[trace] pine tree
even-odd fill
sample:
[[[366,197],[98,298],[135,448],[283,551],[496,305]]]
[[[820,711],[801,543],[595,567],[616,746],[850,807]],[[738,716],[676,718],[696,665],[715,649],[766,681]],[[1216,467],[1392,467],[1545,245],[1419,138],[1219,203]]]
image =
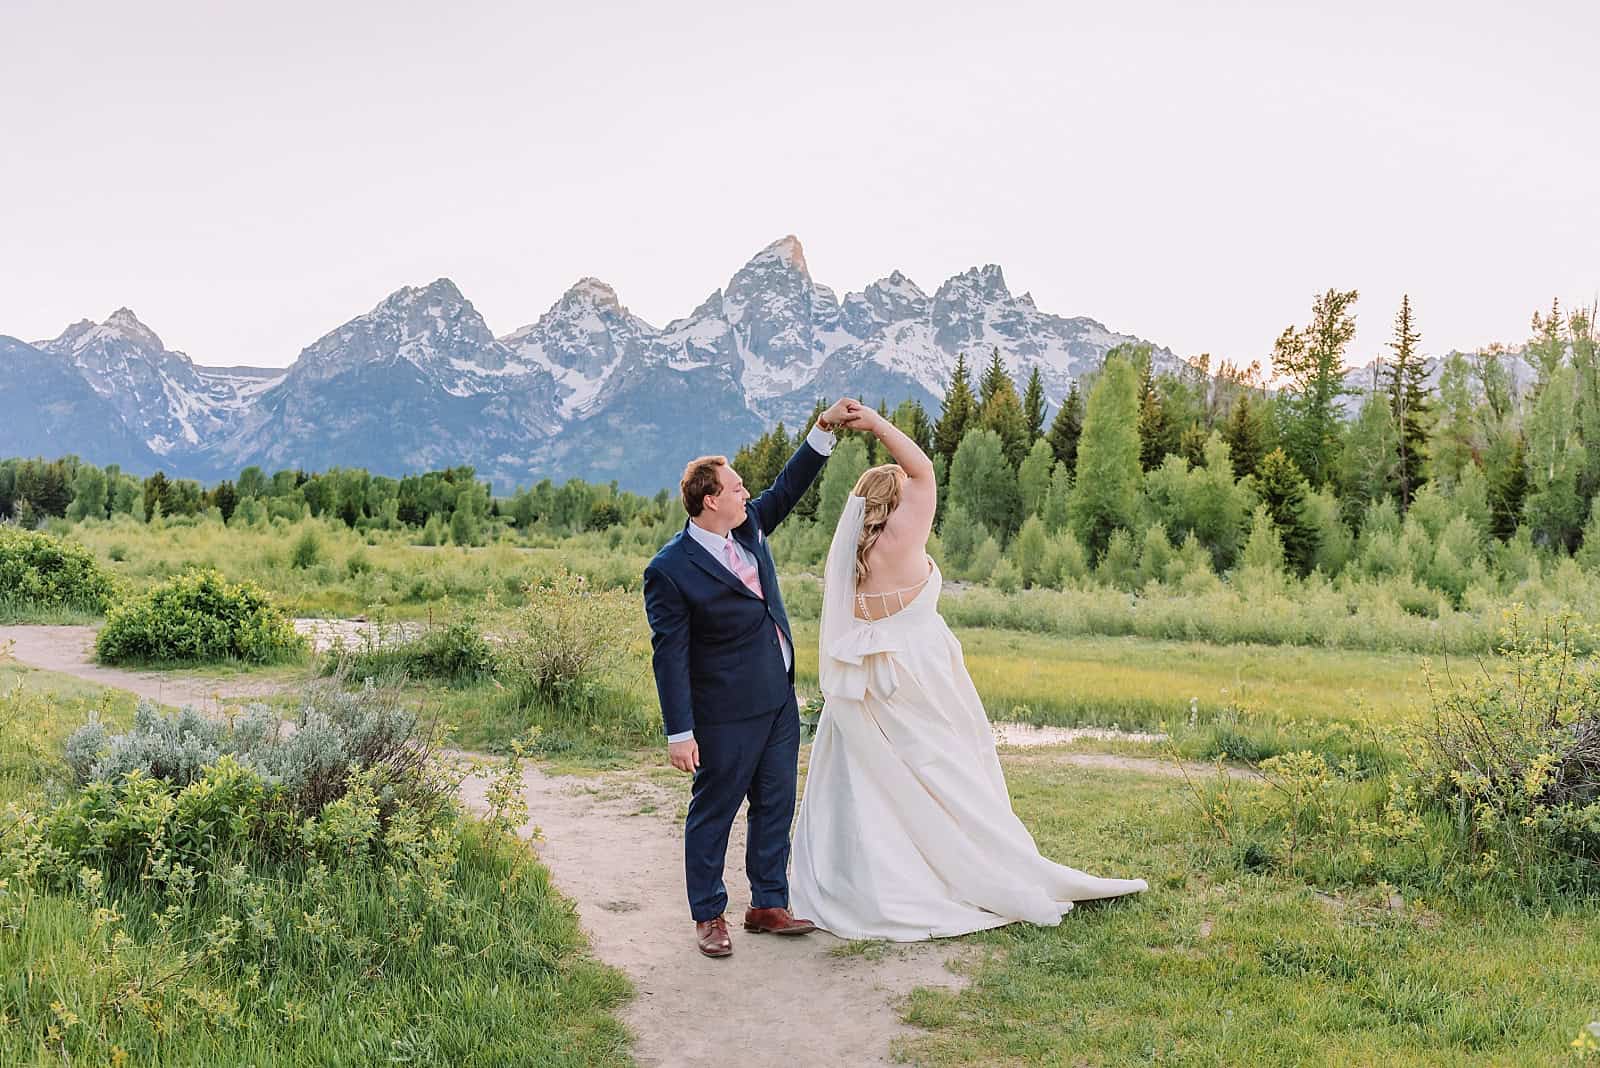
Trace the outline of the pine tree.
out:
[[[1290,457],[1280,448],[1272,451],[1263,460],[1256,478],[1257,493],[1282,540],[1286,561],[1301,575],[1308,574],[1315,558],[1319,538],[1317,529],[1307,512],[1308,485],[1306,480]]]
[[[1146,361],[1140,380],[1138,428],[1140,443],[1140,467],[1147,472],[1159,466],[1170,451],[1171,428],[1167,421],[1165,408],[1156,388],[1152,361]]]
[[[992,349],[991,359],[980,381],[978,396],[980,408],[986,407],[991,397],[1001,388],[1002,384],[1012,384],[997,346]]]
[[[1402,305],[1396,317],[1394,340],[1388,346],[1395,352],[1389,385],[1389,401],[1394,422],[1398,432],[1398,451],[1395,474],[1402,513],[1407,508],[1424,479],[1423,461],[1428,442],[1430,403],[1423,358],[1416,348],[1421,336],[1415,329],[1408,295],[1403,295]]]
[[[977,401],[972,391],[969,372],[964,355],[959,353],[950,384],[944,395],[940,418],[933,429],[934,448],[948,463],[952,461],[955,453],[966,433],[977,421]]]
[[[899,403],[892,416],[893,423],[910,438],[926,453],[933,455],[933,427],[921,402],[912,398]]]
[[[1069,472],[1076,470],[1078,448],[1083,426],[1084,407],[1078,384],[1075,379],[1067,397],[1056,414],[1048,436],[1051,447],[1057,461],[1066,465]]]
[[[1019,468],[1029,449],[1026,416],[1022,408],[1014,387],[1009,378],[1005,378],[1002,383],[988,398],[983,407],[981,426],[993,431],[1000,437],[1006,459],[1015,470]]]
[[[237,507],[239,499],[235,486],[231,481],[223,480],[208,494],[211,505],[217,507],[221,514],[225,523],[229,522]]]
[[[1029,447],[1042,436],[1046,409],[1046,400],[1042,377],[1037,363],[1032,369],[1022,399],[1022,405],[1027,425]]]

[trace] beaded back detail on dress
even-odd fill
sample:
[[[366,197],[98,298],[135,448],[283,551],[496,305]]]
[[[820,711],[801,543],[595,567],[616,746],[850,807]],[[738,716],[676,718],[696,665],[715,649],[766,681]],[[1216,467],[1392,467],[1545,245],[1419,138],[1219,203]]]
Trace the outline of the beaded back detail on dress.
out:
[[[862,622],[877,622],[900,615],[928,597],[927,589],[933,585],[938,572],[936,565],[930,556],[928,560],[928,573],[923,580],[911,586],[896,590],[881,592],[868,592],[856,591],[855,617]]]

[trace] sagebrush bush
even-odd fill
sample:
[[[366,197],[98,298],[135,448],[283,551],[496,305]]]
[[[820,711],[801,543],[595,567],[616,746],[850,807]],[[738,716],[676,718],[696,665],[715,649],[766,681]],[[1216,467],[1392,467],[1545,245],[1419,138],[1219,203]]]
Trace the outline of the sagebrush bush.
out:
[[[324,682],[304,689],[295,718],[286,721],[266,705],[253,705],[233,723],[205,717],[189,707],[165,714],[149,701],[139,702],[130,731],[110,735],[98,718],[92,718],[68,737],[65,749],[66,762],[78,785],[115,785],[131,779],[159,781],[179,791],[203,780],[224,757],[258,776],[276,806],[298,818],[317,813],[343,793],[352,774],[366,774],[384,794],[384,816],[403,800],[438,802],[438,788],[426,767],[437,745],[433,727],[404,704],[396,692],[368,683],[354,689]]]
[[[102,662],[198,663],[231,660],[259,663],[291,661],[303,657],[309,645],[261,588],[250,582],[228,583],[217,571],[192,569],[112,608],[96,640],[96,656]]]
[[[76,610],[98,614],[108,607],[116,593],[114,581],[101,567],[91,552],[82,545],[48,533],[26,530],[10,525],[0,525],[0,603],[22,608]]]

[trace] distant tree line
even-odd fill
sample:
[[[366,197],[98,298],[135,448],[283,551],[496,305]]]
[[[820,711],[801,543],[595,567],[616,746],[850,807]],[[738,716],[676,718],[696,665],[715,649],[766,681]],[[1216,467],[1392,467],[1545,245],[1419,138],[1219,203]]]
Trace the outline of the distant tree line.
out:
[[[497,499],[469,465],[396,478],[374,475],[361,468],[335,468],[320,473],[294,469],[267,474],[261,467],[247,467],[235,478],[207,486],[196,480],[168,477],[162,470],[142,479],[122,471],[117,465],[100,467],[73,457],[0,460],[0,518],[31,527],[50,517],[105,520],[121,514],[139,521],[213,513],[223,523],[257,524],[279,518],[293,522],[309,516],[336,520],[361,530],[421,528],[425,543],[477,544],[494,525],[564,534],[604,529],[642,517],[654,521],[665,514],[667,493],[648,498],[619,491],[616,484],[592,484],[575,478],[559,485],[547,480]]]
[[[1518,391],[1505,349],[1447,356],[1431,386],[1413,306],[1403,298],[1386,358],[1377,362],[1353,418],[1348,418],[1344,363],[1355,331],[1356,291],[1328,290],[1314,300],[1308,325],[1285,328],[1273,346],[1276,388],[1269,389],[1258,364],[1239,369],[1200,357],[1175,370],[1158,370],[1148,346],[1121,346],[1070,392],[1049,420],[1038,369],[1018,388],[995,349],[975,384],[964,354],[958,359],[936,419],[914,401],[885,413],[932,456],[941,488],[938,527],[943,549],[959,566],[985,573],[1003,552],[1019,570],[1049,571],[1052,544],[1067,566],[1160,576],[1167,558],[1201,559],[1217,574],[1256,559],[1305,575],[1316,569],[1331,577],[1354,564],[1364,576],[1405,573],[1456,598],[1495,564],[1497,543],[1562,556],[1580,552],[1600,563],[1600,372],[1593,310],[1536,312],[1525,354],[1534,378]],[[783,424],[739,451],[734,461],[753,493],[769,485],[807,428],[790,437]],[[826,485],[834,467],[858,468],[887,460],[870,439],[861,453],[842,449],[797,512],[804,519],[831,522]]]

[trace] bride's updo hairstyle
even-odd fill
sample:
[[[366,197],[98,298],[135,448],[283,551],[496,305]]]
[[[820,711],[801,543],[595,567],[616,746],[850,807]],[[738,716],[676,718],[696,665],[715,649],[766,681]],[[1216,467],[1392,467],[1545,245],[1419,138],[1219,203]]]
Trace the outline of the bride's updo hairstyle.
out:
[[[891,514],[899,504],[904,471],[898,464],[887,464],[868,469],[859,478],[852,492],[865,500],[863,523],[856,555],[856,578],[858,583],[865,579],[869,573],[867,557],[880,536]]]

